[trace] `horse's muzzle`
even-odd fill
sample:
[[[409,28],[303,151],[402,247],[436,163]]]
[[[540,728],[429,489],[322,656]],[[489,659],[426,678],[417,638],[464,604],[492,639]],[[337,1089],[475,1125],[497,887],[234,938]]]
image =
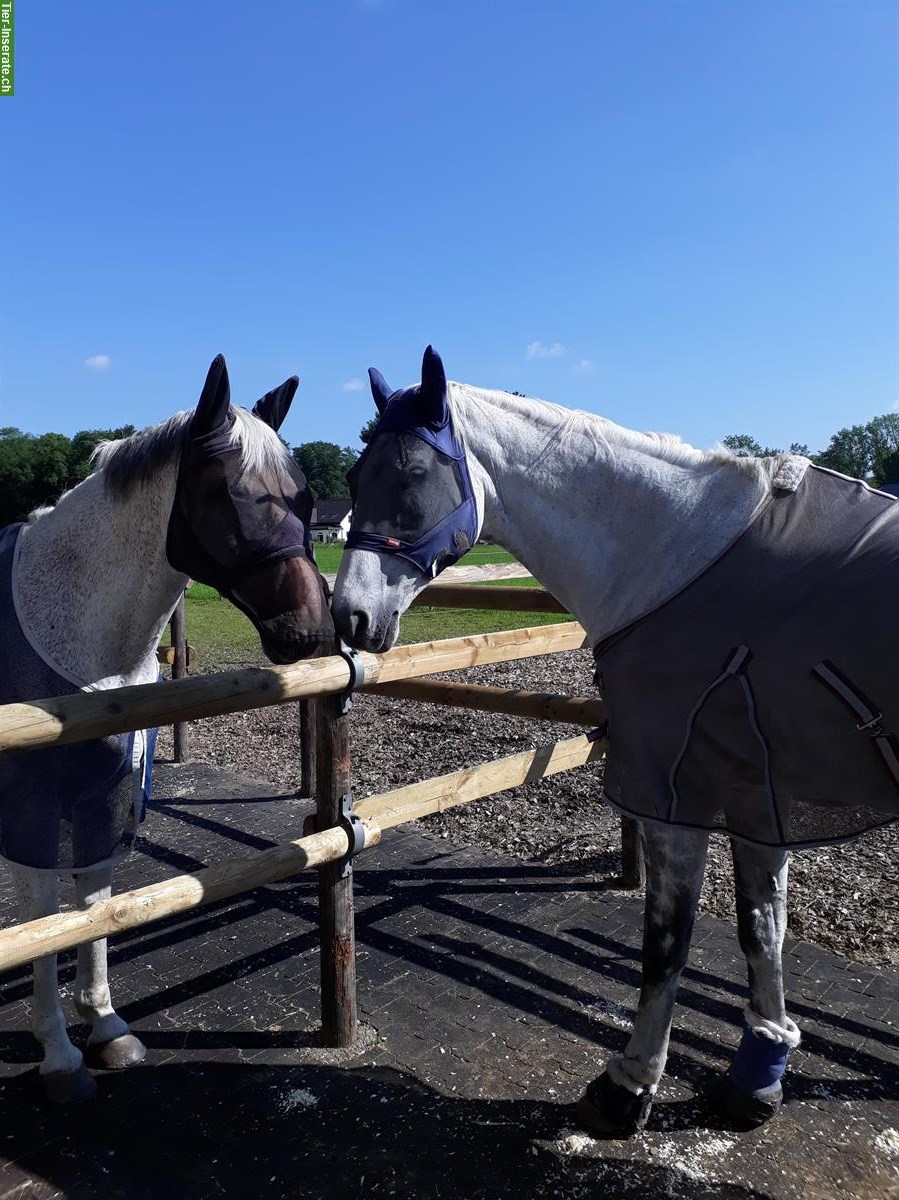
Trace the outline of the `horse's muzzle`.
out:
[[[235,605],[248,616],[258,631],[263,651],[273,663],[286,664],[314,656],[334,641],[335,634],[324,580],[313,563],[306,558],[294,557],[289,559],[264,563],[233,588],[229,597]]]

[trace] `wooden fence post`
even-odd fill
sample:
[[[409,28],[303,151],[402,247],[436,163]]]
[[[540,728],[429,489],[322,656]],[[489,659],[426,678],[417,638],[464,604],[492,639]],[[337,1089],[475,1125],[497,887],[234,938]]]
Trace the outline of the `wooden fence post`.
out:
[[[319,909],[322,1033],[324,1046],[351,1047],[357,1039],[356,974],[352,866],[344,876],[342,861],[322,866],[319,871]],[[350,752],[347,716],[341,714],[342,702],[340,696],[329,695],[320,698],[314,706],[317,743],[315,767],[317,830],[321,831],[338,824],[341,814],[341,801],[350,792]]]
[[[639,822],[631,818],[621,817],[621,857],[622,861],[621,874],[623,888],[635,890],[645,886],[646,876]]]
[[[171,635],[174,654],[172,668],[172,679],[180,679],[188,675],[187,655],[187,642],[185,608],[185,597],[183,592],[171,616]],[[180,722],[173,725],[174,761],[180,763],[189,759],[189,730],[186,722]]]
[[[300,793],[303,797],[310,798],[317,796],[316,783],[317,717],[317,701],[314,697],[299,701],[300,739]]]

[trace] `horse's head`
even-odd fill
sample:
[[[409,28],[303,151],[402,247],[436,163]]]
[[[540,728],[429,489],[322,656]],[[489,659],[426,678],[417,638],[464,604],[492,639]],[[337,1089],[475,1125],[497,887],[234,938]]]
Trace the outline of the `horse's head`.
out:
[[[393,392],[377,370],[369,371],[372,391],[380,416],[370,442],[348,476],[354,504],[350,531],[335,590],[334,615],[339,634],[354,646],[379,653],[396,642],[400,616],[414,598],[442,569],[458,560],[478,538],[480,516],[464,450],[448,405],[446,375],[439,355],[429,346],[424,353],[421,384]]]
[[[295,376],[257,402],[251,413],[230,406],[230,388],[225,360],[219,355],[212,363],[198,404],[186,432],[168,529],[166,550],[169,562],[177,570],[220,591],[255,624],[267,657],[275,663],[288,663],[312,655],[335,636],[325,586],[312,556],[309,527],[313,501],[305,478],[277,434],[300,381]]]

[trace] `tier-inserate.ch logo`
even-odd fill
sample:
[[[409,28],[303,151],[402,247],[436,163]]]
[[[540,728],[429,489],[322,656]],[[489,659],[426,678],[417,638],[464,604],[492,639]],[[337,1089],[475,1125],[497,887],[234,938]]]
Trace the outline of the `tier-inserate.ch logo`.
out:
[[[15,60],[14,51],[14,0],[0,0],[0,96],[12,96],[14,92],[14,64]]]

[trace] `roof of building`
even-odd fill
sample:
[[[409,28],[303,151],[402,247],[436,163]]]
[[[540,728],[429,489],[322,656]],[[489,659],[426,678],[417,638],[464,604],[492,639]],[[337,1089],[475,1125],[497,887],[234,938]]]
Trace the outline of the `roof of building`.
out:
[[[321,525],[330,526],[339,525],[350,513],[352,504],[351,499],[321,499],[316,501],[313,508],[311,519],[311,526]]]

